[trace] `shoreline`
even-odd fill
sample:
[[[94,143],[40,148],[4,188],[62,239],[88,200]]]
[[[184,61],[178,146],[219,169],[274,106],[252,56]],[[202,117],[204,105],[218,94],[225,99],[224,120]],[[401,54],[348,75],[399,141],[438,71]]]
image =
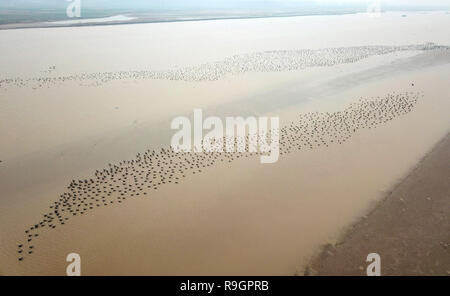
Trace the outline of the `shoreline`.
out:
[[[366,256],[373,251],[381,255],[381,275],[395,276],[402,275],[422,276],[427,275],[450,275],[450,257],[448,253],[450,249],[450,242],[447,237],[449,222],[448,212],[450,197],[446,196],[450,190],[450,185],[446,180],[450,175],[450,169],[444,165],[450,156],[450,136],[448,132],[417,164],[399,183],[395,184],[385,197],[381,200],[363,217],[344,231],[341,238],[337,243],[324,245],[316,256],[312,257],[310,262],[303,271],[303,275],[331,276],[335,275],[356,276],[366,275]]]
[[[276,15],[260,15],[226,16],[228,15],[213,17],[198,17],[198,18],[186,16],[187,17],[176,17],[165,19],[157,19],[145,17],[135,16],[132,14],[119,14],[103,18],[107,18],[121,15],[122,16],[128,16],[133,19],[118,21],[90,22],[67,24],[61,24],[60,21],[68,21],[65,19],[61,19],[50,21],[46,21],[27,23],[8,23],[0,24],[0,31],[5,30],[32,29],[55,28],[88,27],[108,26],[142,24],[151,24],[189,22],[217,21],[228,20],[244,20],[282,18],[304,17],[325,16],[343,16],[350,15],[367,14],[367,12],[361,11],[346,11],[340,12],[319,12],[315,13],[311,12],[303,13],[288,13]],[[440,8],[434,9],[420,10],[390,10],[382,11],[381,14],[392,13],[421,13],[438,12],[449,13],[448,9]],[[98,17],[93,17],[91,18],[78,18],[74,19],[70,18],[68,20],[78,21],[86,21],[98,19]]]
[[[172,19],[167,20],[163,19],[159,20],[148,19],[150,20],[140,19],[137,17],[131,20],[106,22],[91,23],[61,24],[53,24],[58,23],[62,20],[33,23],[22,23],[0,24],[0,30],[30,29],[41,28],[55,28],[78,27],[87,27],[106,26],[123,25],[140,24],[163,23],[193,22],[200,21],[208,21],[231,20],[259,19],[266,18],[285,18],[290,17],[313,16],[330,16],[343,15],[356,14],[360,12],[347,12],[345,13],[323,14],[319,13],[315,14],[305,14],[283,15],[278,15],[272,16],[268,15],[260,16],[228,16],[218,17],[196,18],[188,19],[190,18]],[[90,20],[81,18],[78,20]],[[13,27],[6,27],[10,25]]]

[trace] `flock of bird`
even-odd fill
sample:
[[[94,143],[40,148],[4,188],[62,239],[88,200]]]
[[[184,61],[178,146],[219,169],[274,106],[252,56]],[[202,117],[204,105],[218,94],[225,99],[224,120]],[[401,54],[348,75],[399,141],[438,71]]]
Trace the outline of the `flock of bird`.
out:
[[[450,47],[437,45],[433,43],[399,46],[368,46],[333,48],[320,49],[282,50],[236,55],[217,62],[203,64],[196,66],[160,71],[128,71],[108,72],[86,73],[77,75],[59,76],[55,75],[31,78],[9,78],[0,80],[0,90],[10,87],[24,87],[29,86],[35,89],[47,87],[60,83],[69,82],[77,82],[82,86],[98,86],[111,81],[131,79],[133,80],[156,79],[191,81],[211,81],[220,79],[228,75],[234,75],[249,72],[269,72],[290,71],[319,66],[331,66],[339,64],[356,62],[371,56],[404,51],[419,51],[443,49],[449,50]],[[52,73],[57,69],[53,65],[48,72]]]
[[[111,206],[123,203],[128,199],[150,196],[152,192],[163,186],[176,186],[191,175],[199,174],[218,163],[225,162],[231,163],[237,159],[270,154],[270,152],[251,152],[247,144],[254,135],[248,135],[244,138],[225,138],[214,143],[225,148],[230,142],[234,145],[247,145],[244,152],[175,152],[170,148],[155,150],[150,150],[137,154],[134,159],[121,161],[96,172],[91,176],[83,180],[73,180],[59,197],[49,208],[40,221],[25,230],[25,240],[18,244],[18,260],[22,261],[35,251],[34,240],[45,230],[64,226],[71,217],[85,215],[100,207]],[[0,80],[0,90],[10,87],[29,87],[36,89],[70,81],[93,83],[99,85],[113,80],[132,79],[158,79],[192,81],[211,81],[220,79],[227,75],[234,75],[249,72],[266,72],[289,71],[318,66],[331,66],[344,63],[351,63],[375,55],[380,55],[399,51],[449,49],[432,43],[403,46],[368,46],[311,50],[294,50],[272,51],[233,56],[218,62],[164,71],[143,71],[109,72],[63,76],[51,76],[35,78],[16,78]],[[300,115],[297,120],[278,130],[280,156],[295,151],[342,144],[360,129],[373,128],[410,112],[422,93],[408,93],[390,94],[383,98],[378,97],[369,100],[361,99],[342,111],[330,113],[322,113],[316,112]],[[51,74],[57,69],[53,65],[47,72]]]
[[[134,159],[119,162],[97,171],[91,176],[82,180],[72,180],[65,191],[49,208],[40,221],[25,230],[25,241],[18,244],[18,260],[23,261],[26,256],[31,254],[35,251],[34,242],[42,231],[64,226],[71,217],[85,215],[101,207],[113,206],[124,202],[128,199],[150,197],[153,192],[164,186],[177,186],[185,179],[194,174],[200,174],[217,164],[223,162],[230,163],[241,158],[252,157],[269,153],[257,152],[251,152],[247,144],[244,152],[176,152],[171,148],[164,148],[157,150],[149,150],[137,154]],[[312,112],[300,115],[297,120],[279,129],[279,150],[281,155],[300,150],[306,150],[343,144],[355,133],[362,129],[371,129],[412,111],[422,93],[405,92],[407,93],[393,93],[381,98],[363,99],[351,104],[345,110],[329,113]],[[246,144],[253,135],[247,134],[246,139],[223,138],[215,144],[222,145],[224,149],[231,141],[237,146],[242,139]]]

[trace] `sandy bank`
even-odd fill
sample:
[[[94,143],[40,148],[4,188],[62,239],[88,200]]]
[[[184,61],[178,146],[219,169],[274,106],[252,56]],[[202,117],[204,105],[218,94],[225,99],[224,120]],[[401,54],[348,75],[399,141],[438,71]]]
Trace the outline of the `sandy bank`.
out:
[[[428,275],[450,275],[450,260],[449,221],[450,203],[449,197],[450,187],[449,179],[450,173],[449,165],[450,153],[450,136],[448,135],[435,146],[431,152],[424,157],[413,171],[403,180],[363,219],[351,227],[342,239],[335,245],[329,245],[325,247],[323,252],[314,260],[308,269],[308,274],[323,275],[366,275],[366,258],[369,253],[378,253],[381,258],[381,275],[407,275],[419,276]]]

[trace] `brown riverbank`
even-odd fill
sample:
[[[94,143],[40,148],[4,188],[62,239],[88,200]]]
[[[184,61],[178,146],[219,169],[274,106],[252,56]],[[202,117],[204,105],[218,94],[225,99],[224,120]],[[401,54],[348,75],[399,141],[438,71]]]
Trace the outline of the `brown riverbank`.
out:
[[[365,275],[367,263],[364,261],[369,253],[378,253],[381,257],[381,275],[450,275],[450,215],[450,181],[450,135],[447,135],[418,165],[403,181],[399,183],[373,211],[350,229],[341,242],[335,245],[327,245],[319,256],[313,262],[307,273],[313,273],[319,275]]]

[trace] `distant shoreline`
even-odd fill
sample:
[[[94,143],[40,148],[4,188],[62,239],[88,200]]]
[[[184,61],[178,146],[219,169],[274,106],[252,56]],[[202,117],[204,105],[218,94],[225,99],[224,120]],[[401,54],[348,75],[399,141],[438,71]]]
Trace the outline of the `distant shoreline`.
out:
[[[159,23],[185,22],[200,21],[228,20],[243,19],[277,18],[291,17],[308,16],[340,15],[356,14],[362,12],[344,12],[342,13],[334,13],[330,14],[326,13],[304,14],[280,15],[243,16],[229,16],[189,18],[188,17],[184,18],[162,19],[148,19],[137,17],[131,20],[122,21],[100,22],[90,22],[70,24],[57,24],[61,20],[56,21],[46,22],[20,23],[13,23],[0,25],[0,30],[26,29],[39,28],[50,28],[73,27],[100,26],[123,25],[136,24]],[[88,20],[86,19],[80,18],[79,20]],[[67,19],[70,20],[76,20],[78,19]]]
[[[25,23],[14,23],[0,24],[0,30],[28,29],[37,28],[51,28],[74,27],[99,26],[124,25],[135,24],[162,23],[182,22],[205,21],[227,20],[246,19],[277,18],[297,17],[306,16],[332,16],[356,14],[362,14],[366,12],[362,11],[337,11],[335,12],[330,12],[284,13],[269,15],[227,15],[206,17],[185,16],[162,16],[157,18],[150,16],[141,16],[130,14],[119,14],[107,17],[77,18],[62,20],[44,21]],[[438,11],[449,13],[446,9],[431,9],[429,10],[395,10],[383,11],[382,13],[396,12],[399,13],[415,13],[440,12]],[[94,21],[100,19],[107,19],[119,15],[133,18],[132,19],[116,21]],[[85,22],[66,24],[61,24],[60,21],[77,21],[77,20]],[[86,21],[88,20],[93,20],[93,22]]]

